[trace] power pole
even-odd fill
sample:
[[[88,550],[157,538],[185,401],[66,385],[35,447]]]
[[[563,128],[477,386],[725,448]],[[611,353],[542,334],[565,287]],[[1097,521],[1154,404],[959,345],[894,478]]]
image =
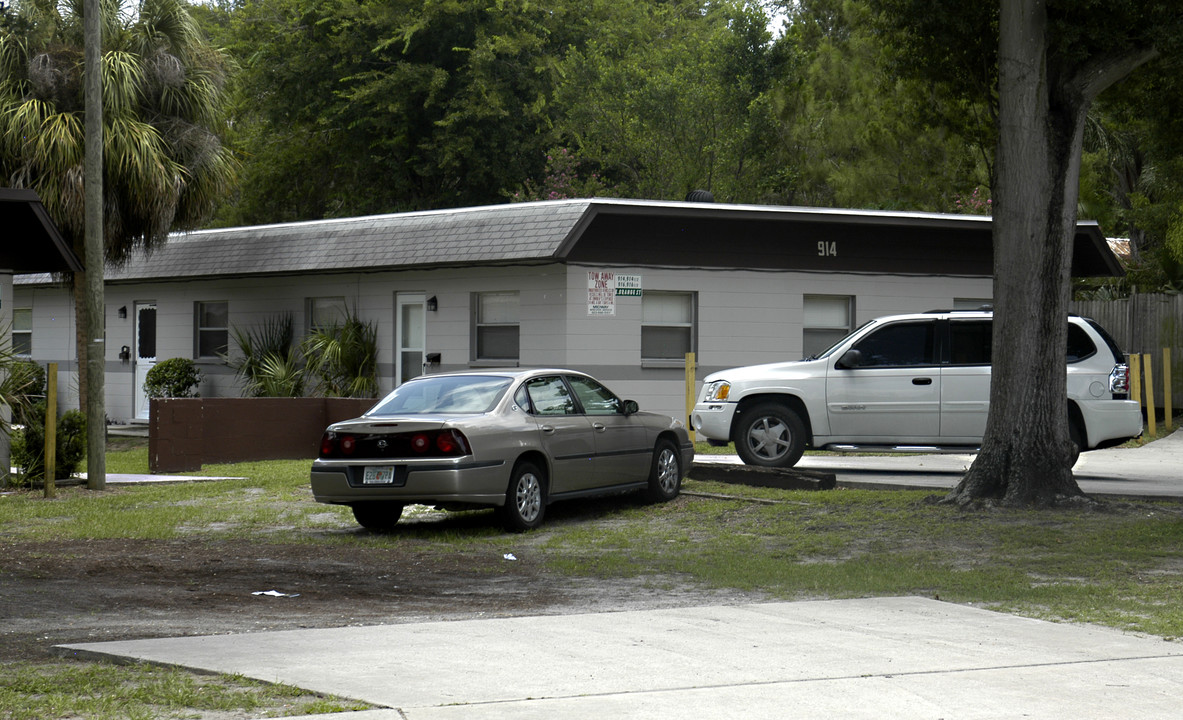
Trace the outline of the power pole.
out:
[[[85,190],[84,291],[86,310],[86,358],[87,480],[88,489],[105,490],[106,478],[105,455],[106,434],[105,385],[103,190],[103,138],[100,0],[84,0],[85,85],[84,90],[85,120]]]

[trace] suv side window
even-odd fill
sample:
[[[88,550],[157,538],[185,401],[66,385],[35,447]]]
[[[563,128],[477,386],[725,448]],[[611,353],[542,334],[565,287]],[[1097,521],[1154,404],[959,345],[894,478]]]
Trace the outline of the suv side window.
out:
[[[955,320],[950,323],[950,364],[962,366],[967,365],[990,365],[992,360],[992,323],[987,320],[981,320],[961,321]]]
[[[859,367],[888,367],[933,365],[935,356],[934,330],[935,324],[931,321],[893,323],[875,331],[855,344],[852,349],[860,351],[863,357]]]
[[[1073,323],[1069,323],[1067,337],[1067,363],[1073,363],[1078,362],[1094,355],[1097,351],[1096,346],[1083,328]]]

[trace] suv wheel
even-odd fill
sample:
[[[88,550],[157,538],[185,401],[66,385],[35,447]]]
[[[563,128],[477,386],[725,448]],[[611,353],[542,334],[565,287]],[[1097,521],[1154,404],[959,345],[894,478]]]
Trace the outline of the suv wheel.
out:
[[[805,435],[804,424],[795,412],[778,403],[763,403],[744,410],[737,428],[735,442],[738,454],[746,464],[769,467],[792,467],[800,458],[805,448]]]

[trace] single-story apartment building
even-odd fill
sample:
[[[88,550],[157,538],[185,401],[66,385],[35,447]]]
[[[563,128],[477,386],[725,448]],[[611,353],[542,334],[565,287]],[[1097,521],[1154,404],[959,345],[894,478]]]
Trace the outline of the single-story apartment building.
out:
[[[168,357],[192,357],[205,373],[202,396],[239,396],[240,384],[222,356],[236,353],[232,330],[256,328],[281,314],[290,313],[299,332],[339,318],[346,308],[377,327],[380,384],[383,392],[420,373],[498,366],[562,366],[587,371],[646,409],[685,417],[685,353],[696,353],[698,375],[737,365],[797,359],[819,351],[870,318],[886,314],[941,308],[975,307],[992,298],[992,219],[984,216],[611,199],[579,199],[511,204],[177,233],[162,247],[106,271],[106,411],[113,422],[145,421],[149,409],[141,387],[151,365]],[[49,274],[16,275],[13,301],[15,346],[37,362],[59,362],[66,406],[76,402],[73,299],[69,288]],[[1075,241],[1074,276],[1114,276],[1123,272],[1096,223],[1080,223]]]

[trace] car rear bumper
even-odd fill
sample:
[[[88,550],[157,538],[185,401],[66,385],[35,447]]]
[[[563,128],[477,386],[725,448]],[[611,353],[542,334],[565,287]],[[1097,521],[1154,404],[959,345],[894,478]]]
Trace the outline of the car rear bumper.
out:
[[[1103,401],[1087,401],[1078,403],[1087,433],[1086,445],[1091,449],[1102,445],[1109,446],[1141,435],[1143,430],[1143,420],[1140,403],[1133,400],[1105,400]]]
[[[500,506],[504,504],[508,481],[504,462],[487,463],[397,464],[393,483],[381,484],[364,484],[362,479],[365,465],[338,461],[319,461],[314,462],[310,476],[312,492],[315,500],[322,503],[341,504],[370,500],[381,500],[429,504],[468,504],[486,506]]]

